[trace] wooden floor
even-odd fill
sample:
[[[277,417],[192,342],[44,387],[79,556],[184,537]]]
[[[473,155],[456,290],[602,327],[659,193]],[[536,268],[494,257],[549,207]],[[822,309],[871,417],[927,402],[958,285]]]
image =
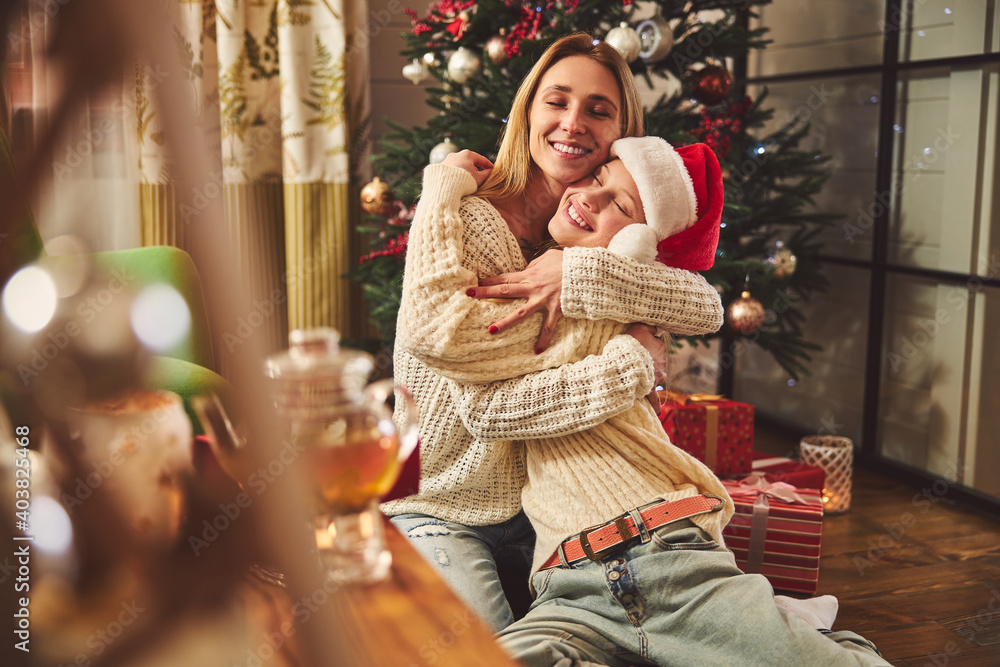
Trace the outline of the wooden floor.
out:
[[[930,487],[911,487],[858,467],[854,474],[852,507],[846,514],[825,517],[822,537],[819,594],[832,594],[841,601],[835,629],[855,631],[872,641],[892,665],[940,667],[1000,666],[1000,522],[960,507]],[[796,446],[759,428],[755,434],[755,449],[784,456]]]

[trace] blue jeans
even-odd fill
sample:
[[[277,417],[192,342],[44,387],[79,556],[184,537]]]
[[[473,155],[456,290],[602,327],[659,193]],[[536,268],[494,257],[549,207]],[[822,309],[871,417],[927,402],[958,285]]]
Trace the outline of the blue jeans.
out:
[[[505,594],[498,569],[509,573],[509,577],[523,588],[524,595],[528,596],[527,581],[536,536],[523,512],[503,523],[484,526],[467,526],[420,514],[403,514],[391,517],[392,521],[424,558],[434,565],[441,576],[462,599],[473,610],[495,631],[499,631],[514,621],[514,614]]]
[[[735,565],[734,556],[687,519],[657,529],[646,544],[636,540],[598,561],[582,560],[567,567],[556,567],[536,573],[531,581],[538,595],[526,616],[501,631],[498,642],[514,657],[530,667],[560,667],[653,665],[706,666],[758,665],[768,667],[783,665],[889,665],[868,641],[850,631],[825,634],[774,604],[772,587],[762,575],[744,575]]]

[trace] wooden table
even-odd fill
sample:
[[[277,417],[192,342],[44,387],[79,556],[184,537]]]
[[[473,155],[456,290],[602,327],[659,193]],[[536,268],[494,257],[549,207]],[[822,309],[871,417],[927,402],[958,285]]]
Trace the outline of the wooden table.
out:
[[[327,664],[339,667],[471,667],[517,667],[517,663],[505,654],[494,640],[490,629],[463,603],[393,524],[386,520],[386,537],[393,559],[390,579],[373,585],[341,588],[336,593],[338,627],[349,655],[339,656]],[[258,599],[250,605],[260,608],[260,597],[267,598],[266,610],[255,615],[265,631],[271,632],[295,617],[291,611],[293,604],[282,588],[255,582],[250,596]],[[284,667],[304,665],[293,638],[269,661],[272,665]]]

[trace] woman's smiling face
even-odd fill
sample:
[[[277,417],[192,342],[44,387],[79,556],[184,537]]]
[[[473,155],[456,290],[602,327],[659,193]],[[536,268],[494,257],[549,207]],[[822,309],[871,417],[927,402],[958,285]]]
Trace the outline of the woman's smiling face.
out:
[[[548,229],[554,240],[564,247],[607,247],[613,237],[624,227],[631,224],[645,224],[646,219],[638,190],[633,179],[619,159],[604,164],[593,175],[572,184],[565,191],[556,214],[549,222]]]
[[[555,63],[542,77],[529,111],[529,148],[531,157],[538,170],[548,179],[564,186],[589,176],[608,159],[611,144],[621,136],[621,98],[616,77],[609,69],[585,56],[570,56]]]

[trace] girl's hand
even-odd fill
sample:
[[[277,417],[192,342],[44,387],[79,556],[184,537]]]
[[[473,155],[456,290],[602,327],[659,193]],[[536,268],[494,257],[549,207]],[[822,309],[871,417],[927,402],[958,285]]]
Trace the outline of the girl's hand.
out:
[[[632,324],[625,333],[636,338],[651,355],[654,368],[654,387],[647,397],[654,409],[658,414],[661,408],[661,403],[656,386],[666,386],[667,378],[667,347],[657,328],[644,324]]]
[[[469,295],[478,298],[526,298],[527,302],[523,307],[490,325],[490,333],[497,333],[510,327],[536,312],[540,310],[545,311],[545,319],[536,346],[536,352],[540,353],[546,349],[554,332],[555,324],[561,316],[562,250],[550,249],[529,264],[523,271],[504,274],[489,278],[480,279],[478,288],[469,291]]]
[[[476,182],[477,188],[481,186],[492,171],[493,165],[488,159],[477,153],[466,149],[455,153],[451,153],[443,160],[442,164],[461,168],[467,171],[472,175]]]

